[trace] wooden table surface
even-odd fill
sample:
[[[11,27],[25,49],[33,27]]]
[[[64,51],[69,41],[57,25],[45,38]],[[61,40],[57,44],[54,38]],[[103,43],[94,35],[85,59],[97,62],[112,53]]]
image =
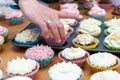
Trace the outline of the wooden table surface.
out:
[[[11,44],[11,41],[14,36],[23,29],[29,24],[29,21],[25,21],[25,23],[19,25],[15,25],[13,26],[9,25],[7,21],[0,21],[0,25],[4,26],[9,29],[10,33],[9,32],[9,36],[6,42],[3,46],[2,50],[0,52],[0,56],[2,59],[2,65],[1,63],[0,67],[3,71],[5,73],[6,79],[8,76],[6,73],[6,66],[8,62],[9,61],[18,57],[23,57],[24,55],[25,50],[14,46]],[[48,66],[44,68],[40,69],[39,70],[37,74],[35,76],[33,80],[49,80],[48,75],[48,70],[51,66],[60,61],[57,56],[57,52],[54,57]],[[82,80],[90,80],[90,77],[93,73],[91,69],[87,64],[87,62],[82,68],[84,72],[84,75]],[[108,20],[112,18],[111,16],[111,12],[112,8],[111,8],[107,10],[107,14],[105,18],[105,20]],[[120,68],[119,66],[116,70],[119,72],[120,72]],[[55,5],[56,4],[50,6],[56,8]],[[87,16],[84,16],[84,18],[87,18]],[[82,12],[81,13],[82,15]]]

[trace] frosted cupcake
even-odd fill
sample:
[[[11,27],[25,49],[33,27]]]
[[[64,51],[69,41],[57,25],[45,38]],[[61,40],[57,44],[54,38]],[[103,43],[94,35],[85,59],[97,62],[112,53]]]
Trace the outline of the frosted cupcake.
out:
[[[107,71],[98,72],[92,75],[90,79],[91,80],[120,80],[120,73],[116,72],[118,71],[107,70]]]
[[[72,40],[72,44],[73,43],[75,47],[79,47],[85,49],[92,49],[96,48],[99,43],[99,40],[96,38],[95,38],[89,34],[78,34],[80,35],[76,35],[78,36]]]
[[[0,80],[5,80],[5,77],[3,72],[2,71],[1,69],[0,72]]]
[[[69,62],[69,61],[78,65],[81,67],[83,66],[89,56],[89,53],[86,51],[80,48],[67,48],[65,49],[58,54],[58,56],[62,61]]]
[[[31,78],[23,76],[14,76],[16,77],[12,77],[5,79],[8,80],[33,80]]]
[[[1,50],[4,42],[4,38],[0,35],[0,50]]]
[[[95,37],[99,36],[99,35],[101,32],[101,28],[99,26],[90,24],[81,24],[77,29],[77,31],[76,29],[77,34],[90,34],[90,35]]]
[[[60,19],[60,21],[64,24],[66,24],[72,26],[76,26],[78,22],[74,19]]]
[[[65,43],[67,38],[73,33],[74,29],[67,24],[63,24],[64,28],[65,36],[66,34],[66,39],[60,43],[58,43],[54,41],[54,37],[51,31],[49,29],[49,34],[53,37],[51,37],[47,39],[45,39],[48,45],[51,46],[61,46],[65,44],[63,43]]]
[[[8,29],[6,27],[0,26],[0,35],[3,36],[5,41],[7,40],[9,33]]]
[[[103,21],[106,14],[106,11],[98,6],[93,6],[95,7],[92,7],[88,14],[90,14],[88,15],[92,18],[96,18],[95,19]]]
[[[107,49],[114,50],[120,50],[120,33],[118,32],[113,32],[115,33],[111,33],[109,36],[105,37],[104,42],[104,44]]]
[[[19,33],[15,36],[14,41],[19,44],[26,45],[34,45],[38,44],[39,40],[39,34],[35,31],[31,29],[27,29]]]
[[[7,72],[10,77],[17,76],[23,76],[32,77],[36,74],[39,69],[39,64],[35,61],[30,59],[18,58],[17,59],[13,59],[13,60],[8,62],[7,65]]]
[[[41,68],[44,67],[46,67],[50,62],[54,55],[54,52],[50,47],[41,45],[40,46],[38,45],[27,49],[25,52],[25,57],[28,58],[32,59],[38,62]]]
[[[72,62],[65,63],[67,62],[61,62],[63,63],[58,63],[52,66],[48,71],[48,73],[50,80],[82,80],[83,72],[81,68],[75,64],[70,63]]]
[[[119,6],[115,6],[112,12],[113,18],[120,18],[120,4]]]
[[[20,24],[24,22],[24,20],[23,13],[21,11],[17,10],[15,11],[14,11],[10,13],[5,15],[5,18],[8,19],[9,24],[14,25]]]
[[[87,63],[92,67],[94,71],[99,71],[108,70],[115,69],[120,65],[120,61],[119,58],[112,54],[107,52],[100,52],[93,54],[88,58]]]

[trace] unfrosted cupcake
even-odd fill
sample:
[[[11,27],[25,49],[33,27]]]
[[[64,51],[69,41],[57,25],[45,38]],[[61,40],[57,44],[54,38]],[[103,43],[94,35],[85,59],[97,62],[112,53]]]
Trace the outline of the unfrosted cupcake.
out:
[[[82,24],[77,28],[76,33],[79,34],[90,34],[90,35],[95,37],[99,36],[99,35],[101,32],[101,28],[99,26],[90,24]]]
[[[35,61],[30,59],[18,58],[17,59],[13,59],[13,60],[8,62],[7,65],[7,72],[10,77],[17,76],[23,76],[32,77],[33,78],[35,74],[36,74],[39,69],[39,64]]]
[[[95,7],[92,7],[88,14],[90,14],[88,15],[92,18],[94,18],[98,20],[103,21],[106,14],[106,11],[98,6],[93,6]]]
[[[62,61],[69,62],[69,61],[78,65],[81,67],[83,66],[89,56],[89,53],[86,51],[80,48],[67,48],[65,49],[58,54],[58,56]]]
[[[3,72],[2,71],[1,69],[0,72],[0,80],[5,80],[5,77]]]
[[[24,30],[21,32],[17,34],[16,35],[14,39],[15,42],[19,44],[26,45],[34,45],[38,44],[39,40],[39,38],[40,38],[38,33],[35,31],[31,29],[27,29],[25,30]]]
[[[83,72],[81,68],[75,64],[70,63],[72,62],[65,63],[67,62],[60,62],[62,63],[58,63],[52,66],[48,71],[48,73],[50,80],[82,80]]]
[[[41,45],[40,46],[38,45],[27,49],[25,52],[25,58],[29,58],[34,60],[38,62],[41,68],[47,66],[50,62],[54,55],[54,52],[50,47]]]
[[[24,22],[24,20],[23,13],[21,11],[17,10],[15,11],[14,11],[5,15],[5,18],[8,19],[9,24],[14,25],[20,24]]]
[[[0,50],[1,50],[4,42],[4,38],[0,35]]]
[[[91,80],[120,80],[120,73],[119,73],[116,71],[111,70],[107,70],[107,71],[98,72],[92,75],[90,79]]]
[[[85,49],[93,49],[97,47],[99,43],[99,40],[96,38],[95,38],[89,34],[78,34],[80,35],[76,35],[78,36],[72,40],[72,44],[73,43],[75,47],[79,47]]]
[[[113,18],[120,18],[120,3],[119,6],[115,6],[112,12]]]
[[[6,27],[2,26],[0,26],[0,35],[3,36],[5,41],[7,40],[9,33],[8,29]]]
[[[120,50],[120,33],[119,32],[115,32],[113,33],[112,33],[106,37],[105,36],[104,43],[104,44],[107,49],[114,50]]]
[[[16,76],[8,78],[5,80],[33,80],[29,77],[21,76]]]
[[[108,70],[115,69],[120,65],[120,61],[119,58],[112,54],[107,52],[100,52],[93,54],[88,58],[87,63],[92,67],[94,71],[99,71]]]

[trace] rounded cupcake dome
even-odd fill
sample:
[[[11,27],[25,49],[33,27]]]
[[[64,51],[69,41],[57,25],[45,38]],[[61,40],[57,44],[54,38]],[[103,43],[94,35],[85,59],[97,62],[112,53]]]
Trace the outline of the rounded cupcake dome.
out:
[[[16,77],[12,77],[5,79],[8,80],[33,80],[29,77],[21,76],[14,76]]]
[[[25,52],[25,58],[29,58],[34,60],[38,62],[41,68],[47,66],[50,62],[54,55],[54,51],[50,48],[52,47],[40,45],[35,45],[37,46],[34,46],[30,48],[28,48]]]

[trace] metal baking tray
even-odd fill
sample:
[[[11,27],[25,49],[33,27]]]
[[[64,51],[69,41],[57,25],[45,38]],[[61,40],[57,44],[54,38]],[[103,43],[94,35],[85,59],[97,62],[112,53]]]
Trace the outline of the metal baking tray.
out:
[[[101,34],[96,38],[98,38],[100,42],[98,46],[94,49],[86,49],[87,51],[94,52],[100,52],[98,51],[103,52],[108,52],[118,54],[120,53],[120,51],[112,50],[110,50],[106,49],[103,43],[105,37],[104,30],[105,28],[103,23],[101,27],[102,31],[101,29]],[[52,48],[56,50],[60,50],[70,47],[74,47],[73,43],[72,45],[72,40],[76,37],[77,33],[76,35],[76,29],[79,25],[80,24],[76,24],[78,25],[73,27],[74,29],[73,35],[72,33],[70,36],[66,41],[64,45],[60,46],[51,46]],[[38,44],[48,45],[47,44],[45,41],[43,36],[42,35],[40,28],[36,25],[31,23],[32,24],[30,24],[24,29],[22,31],[26,29],[33,29],[40,34],[40,40]],[[25,48],[30,47],[35,46],[33,45],[24,45],[15,43],[14,38],[12,40],[12,44],[19,47],[27,47]]]

